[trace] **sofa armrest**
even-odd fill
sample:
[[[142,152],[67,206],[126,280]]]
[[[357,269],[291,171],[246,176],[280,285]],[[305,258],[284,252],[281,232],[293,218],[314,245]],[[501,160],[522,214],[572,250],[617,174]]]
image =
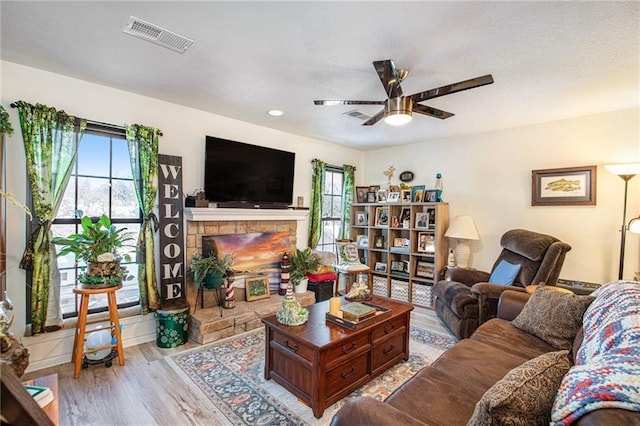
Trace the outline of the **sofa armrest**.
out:
[[[490,278],[490,274],[486,272],[478,270],[465,268],[448,268],[447,270],[448,280],[462,283],[470,287],[476,283],[481,282],[485,282]]]
[[[497,318],[511,321],[516,318],[523,308],[530,296],[528,293],[519,291],[507,290],[502,293],[499,299],[497,313]]]
[[[368,397],[359,397],[347,401],[338,411],[332,419],[331,426],[339,426],[343,425],[350,426],[369,426],[374,425],[378,426],[391,425],[426,426],[426,424],[418,420],[388,404]]]

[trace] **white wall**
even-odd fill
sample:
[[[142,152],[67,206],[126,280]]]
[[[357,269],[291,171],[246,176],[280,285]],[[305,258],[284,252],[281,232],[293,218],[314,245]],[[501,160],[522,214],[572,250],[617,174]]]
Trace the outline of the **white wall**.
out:
[[[281,132],[170,103],[3,61],[1,65],[1,103],[10,114],[15,133],[7,139],[7,190],[23,202],[26,198],[26,182],[25,159],[17,111],[9,107],[10,102],[22,100],[32,103],[42,103],[91,120],[119,125],[138,123],[160,128],[164,134],[159,143],[159,153],[182,156],[183,170],[183,187],[187,192],[203,187],[205,134],[296,152],[296,167],[293,198],[303,195],[307,206],[309,202],[311,169],[311,159],[317,158],[335,165],[350,164],[362,170],[363,152],[321,141]],[[21,337],[25,330],[26,315],[25,274],[18,266],[25,243],[25,218],[18,209],[7,208],[7,236],[8,296],[14,302],[16,319],[11,330]],[[23,340],[31,352],[30,370],[42,368],[53,363],[67,362],[70,358],[73,334],[66,331],[49,336],[28,337]],[[152,314],[143,321],[136,319],[126,320],[127,325],[123,331],[125,346],[155,339]],[[306,246],[306,238],[298,242],[299,246]],[[307,222],[299,224],[306,228]]]
[[[633,109],[469,136],[463,136],[367,152],[365,158],[365,170],[361,184],[387,184],[382,171],[393,163],[397,171],[393,183],[399,183],[397,176],[404,170],[415,171],[415,179],[411,184],[433,185],[435,174],[441,171],[444,181],[444,200],[450,203],[450,218],[467,213],[475,219],[481,240],[472,244],[472,267],[489,271],[500,250],[499,239],[505,231],[514,228],[525,228],[552,235],[572,245],[561,274],[562,278],[602,283],[617,279],[623,204],[624,181],[603,168],[603,164],[634,162],[640,161],[640,109]],[[597,206],[552,207],[531,206],[531,170],[597,165]],[[639,235],[627,233],[626,257],[624,278],[633,278],[633,271],[639,271]],[[629,182],[627,221],[640,214],[640,175]],[[429,120],[418,116],[415,120]]]

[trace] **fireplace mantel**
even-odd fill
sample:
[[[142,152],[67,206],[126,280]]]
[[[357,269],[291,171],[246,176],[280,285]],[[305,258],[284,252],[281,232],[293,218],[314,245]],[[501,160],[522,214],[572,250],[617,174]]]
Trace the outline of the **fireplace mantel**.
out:
[[[289,220],[304,221],[308,216],[310,210],[261,209],[249,209],[227,208],[184,208],[184,216],[187,221],[284,221]]]

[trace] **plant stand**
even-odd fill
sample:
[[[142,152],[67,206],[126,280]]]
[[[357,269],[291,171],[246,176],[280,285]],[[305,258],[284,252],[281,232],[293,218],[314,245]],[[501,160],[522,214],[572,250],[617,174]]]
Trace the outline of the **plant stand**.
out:
[[[214,293],[216,304],[219,308],[221,318],[223,315],[223,303],[221,303],[224,299],[224,294],[220,296],[220,292],[224,290],[224,287],[222,287],[211,289],[205,289],[203,286],[198,289],[194,310],[194,314],[196,312],[198,304],[198,300],[200,300],[200,308],[204,310],[204,291],[213,291]]]

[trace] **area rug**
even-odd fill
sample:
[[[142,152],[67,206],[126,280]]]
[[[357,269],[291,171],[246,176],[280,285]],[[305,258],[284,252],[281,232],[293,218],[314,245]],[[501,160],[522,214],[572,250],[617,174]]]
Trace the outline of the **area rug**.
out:
[[[334,413],[349,399],[359,396],[368,396],[381,400],[385,398],[423,367],[429,365],[444,351],[455,343],[455,339],[450,336],[411,326],[410,335],[410,356],[408,361],[401,362],[324,411],[322,418],[316,419],[309,407],[272,380],[266,381],[264,377],[264,329],[258,329],[207,345],[166,357],[167,362],[197,395],[210,407],[211,411],[222,425],[328,425]]]

